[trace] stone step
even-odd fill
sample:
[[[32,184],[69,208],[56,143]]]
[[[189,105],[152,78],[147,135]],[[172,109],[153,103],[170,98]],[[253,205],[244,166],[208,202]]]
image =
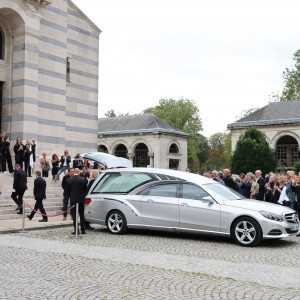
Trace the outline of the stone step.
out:
[[[62,213],[61,206],[62,208],[62,205],[52,206],[48,206],[44,205],[44,207],[47,213],[50,212],[52,213],[50,214]],[[12,214],[16,214],[18,212],[16,212],[14,207],[10,208],[12,209],[6,209],[2,211],[1,209],[0,213],[0,217],[2,215]],[[28,207],[27,206],[25,210],[26,214],[27,214],[31,212],[31,209]]]
[[[14,210],[14,212],[10,214],[0,215],[0,220],[7,220],[20,219],[20,221],[21,223],[22,215],[17,214]],[[50,210],[45,209],[47,214],[52,215],[54,215],[62,213],[62,211],[60,210]],[[25,217],[32,212],[26,209],[25,212]],[[39,217],[42,218],[42,216],[38,214],[35,214],[35,217]],[[69,212],[68,213],[68,219],[70,219]],[[63,215],[59,216],[62,218],[63,218]],[[28,218],[26,217],[26,221],[28,221]]]
[[[60,195],[47,195],[47,198],[44,200],[59,200],[59,201],[63,199],[63,195],[62,194]],[[8,201],[13,201],[11,197],[11,195],[8,195],[10,196],[0,197],[0,203]],[[24,199],[27,201],[29,199],[33,199],[32,195],[24,195],[23,198]]]
[[[5,209],[5,207],[7,207],[11,205],[16,205],[14,201],[12,199],[8,199],[4,201],[0,201],[0,209]],[[46,205],[48,203],[62,203],[63,201],[63,199],[45,199],[47,200],[43,200],[44,205]],[[24,199],[29,205],[33,205],[35,204],[35,200],[25,199]]]

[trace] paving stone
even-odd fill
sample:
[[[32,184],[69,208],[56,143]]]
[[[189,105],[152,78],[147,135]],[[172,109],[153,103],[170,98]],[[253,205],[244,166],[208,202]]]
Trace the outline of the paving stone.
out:
[[[300,299],[300,285],[296,283],[299,275],[294,270],[300,267],[300,238],[294,237],[279,241],[267,241],[257,248],[246,248],[236,245],[232,240],[225,238],[143,231],[133,231],[126,235],[118,236],[109,234],[104,227],[98,226],[94,231],[90,231],[80,240],[68,238],[72,228],[61,228],[30,232],[26,235],[10,234],[0,236],[0,299],[144,299],[280,299]],[[292,288],[279,284],[278,276],[295,276],[295,281],[291,280]],[[202,267],[211,273],[193,272],[193,263],[206,261],[208,265]],[[169,260],[162,261],[166,257],[183,263],[174,265],[177,269],[173,269]],[[228,278],[221,266],[228,266],[228,275],[234,274],[236,278]],[[145,259],[145,255],[157,257],[157,262]],[[98,249],[111,254],[101,256],[96,254]],[[215,275],[213,271],[218,270],[218,265],[222,270],[222,276]],[[247,272],[240,272],[250,265],[254,266]],[[278,270],[276,275],[269,270]],[[265,271],[258,267],[263,266]],[[159,267],[154,266],[159,263]]]

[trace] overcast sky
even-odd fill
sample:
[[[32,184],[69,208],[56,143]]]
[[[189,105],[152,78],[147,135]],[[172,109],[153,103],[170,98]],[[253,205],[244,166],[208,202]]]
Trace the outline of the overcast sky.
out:
[[[300,48],[300,1],[253,0],[249,1],[239,0],[115,0],[72,0],[102,31],[100,38],[99,99],[99,116],[102,117],[106,111],[114,108],[116,112],[133,114],[142,112],[145,108],[156,105],[160,98],[182,98],[193,99],[198,105],[203,123],[203,134],[207,137],[217,132],[225,132],[228,123],[232,123],[240,111],[254,106],[261,107],[268,104],[270,94],[282,90],[283,84],[282,73],[285,67],[293,66],[293,53]]]

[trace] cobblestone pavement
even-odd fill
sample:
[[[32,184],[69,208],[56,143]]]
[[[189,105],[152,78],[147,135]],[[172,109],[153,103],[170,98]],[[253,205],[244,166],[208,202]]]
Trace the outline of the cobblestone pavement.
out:
[[[122,236],[110,235],[105,228],[100,226],[80,239],[70,239],[71,228],[48,229],[21,234],[0,235],[0,299],[273,299],[300,299],[300,276],[298,276],[300,264],[300,238],[292,237],[285,240],[263,242],[261,246],[254,248],[244,248],[237,245],[229,238],[211,237],[196,235],[165,233],[146,231],[134,231]]]

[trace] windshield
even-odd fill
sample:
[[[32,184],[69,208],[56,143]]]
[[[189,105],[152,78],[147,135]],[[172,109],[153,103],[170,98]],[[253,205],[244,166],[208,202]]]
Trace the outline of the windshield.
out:
[[[206,184],[202,186],[206,189],[206,190],[214,199],[219,200],[237,200],[246,199],[245,197],[236,191],[224,185],[220,184],[216,183],[218,184]]]
[[[114,173],[110,172],[105,174],[100,180],[95,187],[92,192],[92,194],[100,193],[105,194],[127,194],[133,189],[141,185],[154,180],[149,174],[143,173],[124,173],[118,172]]]

